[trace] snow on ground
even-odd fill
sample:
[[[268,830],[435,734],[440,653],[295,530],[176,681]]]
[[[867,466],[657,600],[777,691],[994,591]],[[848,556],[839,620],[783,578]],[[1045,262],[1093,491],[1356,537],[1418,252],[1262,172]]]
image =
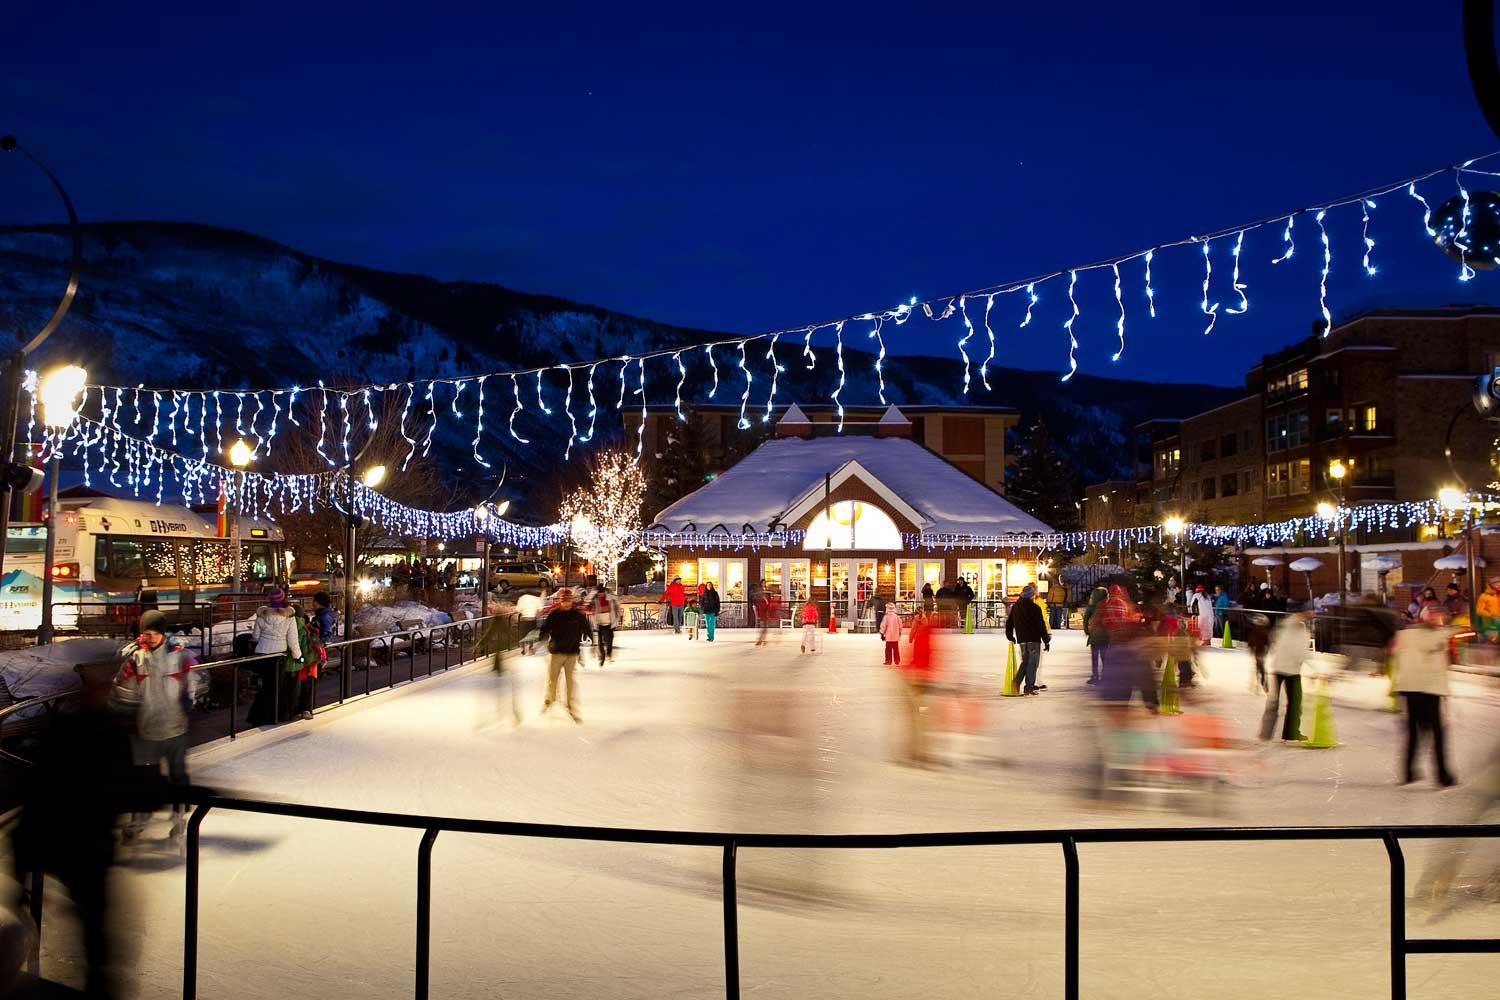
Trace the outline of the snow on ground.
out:
[[[1342,747],[1322,751],[1258,742],[1242,753],[1227,817],[1097,805],[1081,797],[1094,747],[1086,651],[1077,632],[1060,634],[1042,668],[1049,690],[1036,698],[988,700],[985,734],[941,738],[945,767],[915,770],[890,761],[902,707],[873,635],[824,636],[822,653],[799,656],[794,635],[757,649],[752,630],[722,630],[714,645],[665,632],[619,634],[617,663],[581,674],[582,726],[558,712],[540,718],[541,658],[520,658],[515,695],[525,722],[513,724],[511,687],[479,667],[194,757],[196,781],[249,795],[371,809],[577,824],[782,831],[857,832],[1179,824],[1395,823],[1470,819],[1475,804],[1466,791],[1394,784],[1401,718],[1382,711],[1382,681],[1344,681],[1335,704]],[[1061,995],[1063,867],[1057,847],[898,851],[741,853],[740,932],[743,988],[762,998]],[[1388,994],[1387,861],[1379,843],[1082,846],[1083,994],[1092,998],[1259,998],[1294,990],[1325,999]],[[723,995],[718,851],[442,835],[434,852],[433,997],[660,997]],[[200,996],[401,997],[411,993],[417,834],[215,811],[204,823]],[[140,997],[180,995],[183,880],[177,856],[148,846],[127,855],[121,878]],[[1264,702],[1249,690],[1250,660],[1242,650],[1209,649],[1189,711],[1222,713],[1242,736],[1253,735]],[[1463,681],[1449,707],[1453,764],[1461,779],[1474,776],[1493,745],[1500,705],[1495,689]],[[1486,957],[1412,957],[1412,996],[1481,995],[1494,977]],[[995,692],[1004,646],[996,635],[943,636],[952,674]],[[1494,914],[1474,904],[1436,918],[1415,907],[1407,918],[1412,936],[1490,936]],[[47,976],[77,982],[77,948],[57,927],[64,904],[49,896]],[[1417,842],[1407,847],[1412,886],[1433,849]]]

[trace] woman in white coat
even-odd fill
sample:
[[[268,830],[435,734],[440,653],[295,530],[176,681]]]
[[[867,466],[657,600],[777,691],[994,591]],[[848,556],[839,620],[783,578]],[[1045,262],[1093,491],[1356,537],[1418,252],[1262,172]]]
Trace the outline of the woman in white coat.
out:
[[[1392,644],[1392,654],[1395,670],[1393,688],[1404,696],[1406,704],[1407,730],[1404,763],[1403,784],[1416,780],[1415,759],[1421,731],[1431,733],[1438,783],[1445,788],[1457,783],[1447,766],[1445,754],[1445,735],[1441,713],[1442,699],[1449,694],[1448,672],[1449,664],[1447,610],[1439,605],[1429,605],[1420,612],[1418,623],[1397,633]]]
[[[1189,603],[1189,608],[1196,616],[1197,627],[1202,645],[1211,645],[1213,637],[1215,618],[1215,611],[1213,599],[1206,591],[1204,585],[1196,585],[1196,589]]]
[[[1282,616],[1272,635],[1266,661],[1271,683],[1260,736],[1262,740],[1269,740],[1273,734],[1279,707],[1281,689],[1285,688],[1287,696],[1287,708],[1281,738],[1285,741],[1300,741],[1304,739],[1300,731],[1302,694],[1301,675],[1303,666],[1309,657],[1311,648],[1310,634],[1307,625],[1310,613],[1301,612]]]
[[[302,655],[298,634],[295,611],[288,606],[286,592],[274,586],[266,595],[267,604],[257,610],[251,631],[255,654],[281,654],[282,658],[265,660],[254,668],[262,683],[251,707],[247,722],[251,727],[282,721],[276,718],[277,691],[282,684],[285,672],[285,657],[300,659]],[[282,698],[280,708],[284,717],[294,710],[289,698]]]

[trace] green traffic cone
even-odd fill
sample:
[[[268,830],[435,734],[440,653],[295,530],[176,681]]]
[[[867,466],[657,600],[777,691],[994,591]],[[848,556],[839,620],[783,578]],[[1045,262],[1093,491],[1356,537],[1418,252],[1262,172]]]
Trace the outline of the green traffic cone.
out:
[[[1337,739],[1327,682],[1320,682],[1315,701],[1313,735],[1301,743],[1302,747],[1318,749],[1334,748],[1340,745]]]
[[[1163,674],[1160,689],[1158,709],[1158,713],[1166,715],[1181,714],[1176,675],[1176,665],[1169,656],[1163,662]]]
[[[966,609],[965,621],[963,630],[965,634],[973,634],[974,630],[974,607],[971,603]]]
[[[1387,656],[1385,660],[1385,672],[1389,683],[1388,699],[1383,710],[1388,712],[1397,713],[1401,712],[1400,697],[1394,686],[1395,678],[1395,669],[1393,657]]]
[[[1226,619],[1224,624],[1221,643],[1222,648],[1233,649],[1233,642],[1231,634],[1230,622]]]
[[[1016,685],[1017,661],[1015,644],[1010,641],[1007,645],[1008,649],[1004,679],[1002,690],[1002,696],[1009,697],[1019,696],[1023,693],[1018,690]]]

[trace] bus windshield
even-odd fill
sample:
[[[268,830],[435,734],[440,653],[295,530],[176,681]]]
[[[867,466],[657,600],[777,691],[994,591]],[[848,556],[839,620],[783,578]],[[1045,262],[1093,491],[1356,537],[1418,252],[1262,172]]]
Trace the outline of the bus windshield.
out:
[[[7,555],[44,555],[46,543],[46,532],[45,527],[37,525],[13,526],[9,526],[5,550]]]

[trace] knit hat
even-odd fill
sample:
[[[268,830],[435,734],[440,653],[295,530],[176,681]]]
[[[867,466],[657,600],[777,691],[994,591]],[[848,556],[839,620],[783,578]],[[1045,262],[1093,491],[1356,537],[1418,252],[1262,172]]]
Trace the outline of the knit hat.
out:
[[[153,632],[166,634],[168,630],[167,619],[163,613],[155,609],[148,609],[141,615],[138,628],[140,633]]]
[[[270,607],[275,608],[285,608],[287,605],[287,597],[285,591],[278,587],[272,587],[266,594],[266,598]]]
[[[1022,599],[1029,599],[1035,596],[1036,590],[1032,585],[1029,584],[1024,586],[1020,595]]]

